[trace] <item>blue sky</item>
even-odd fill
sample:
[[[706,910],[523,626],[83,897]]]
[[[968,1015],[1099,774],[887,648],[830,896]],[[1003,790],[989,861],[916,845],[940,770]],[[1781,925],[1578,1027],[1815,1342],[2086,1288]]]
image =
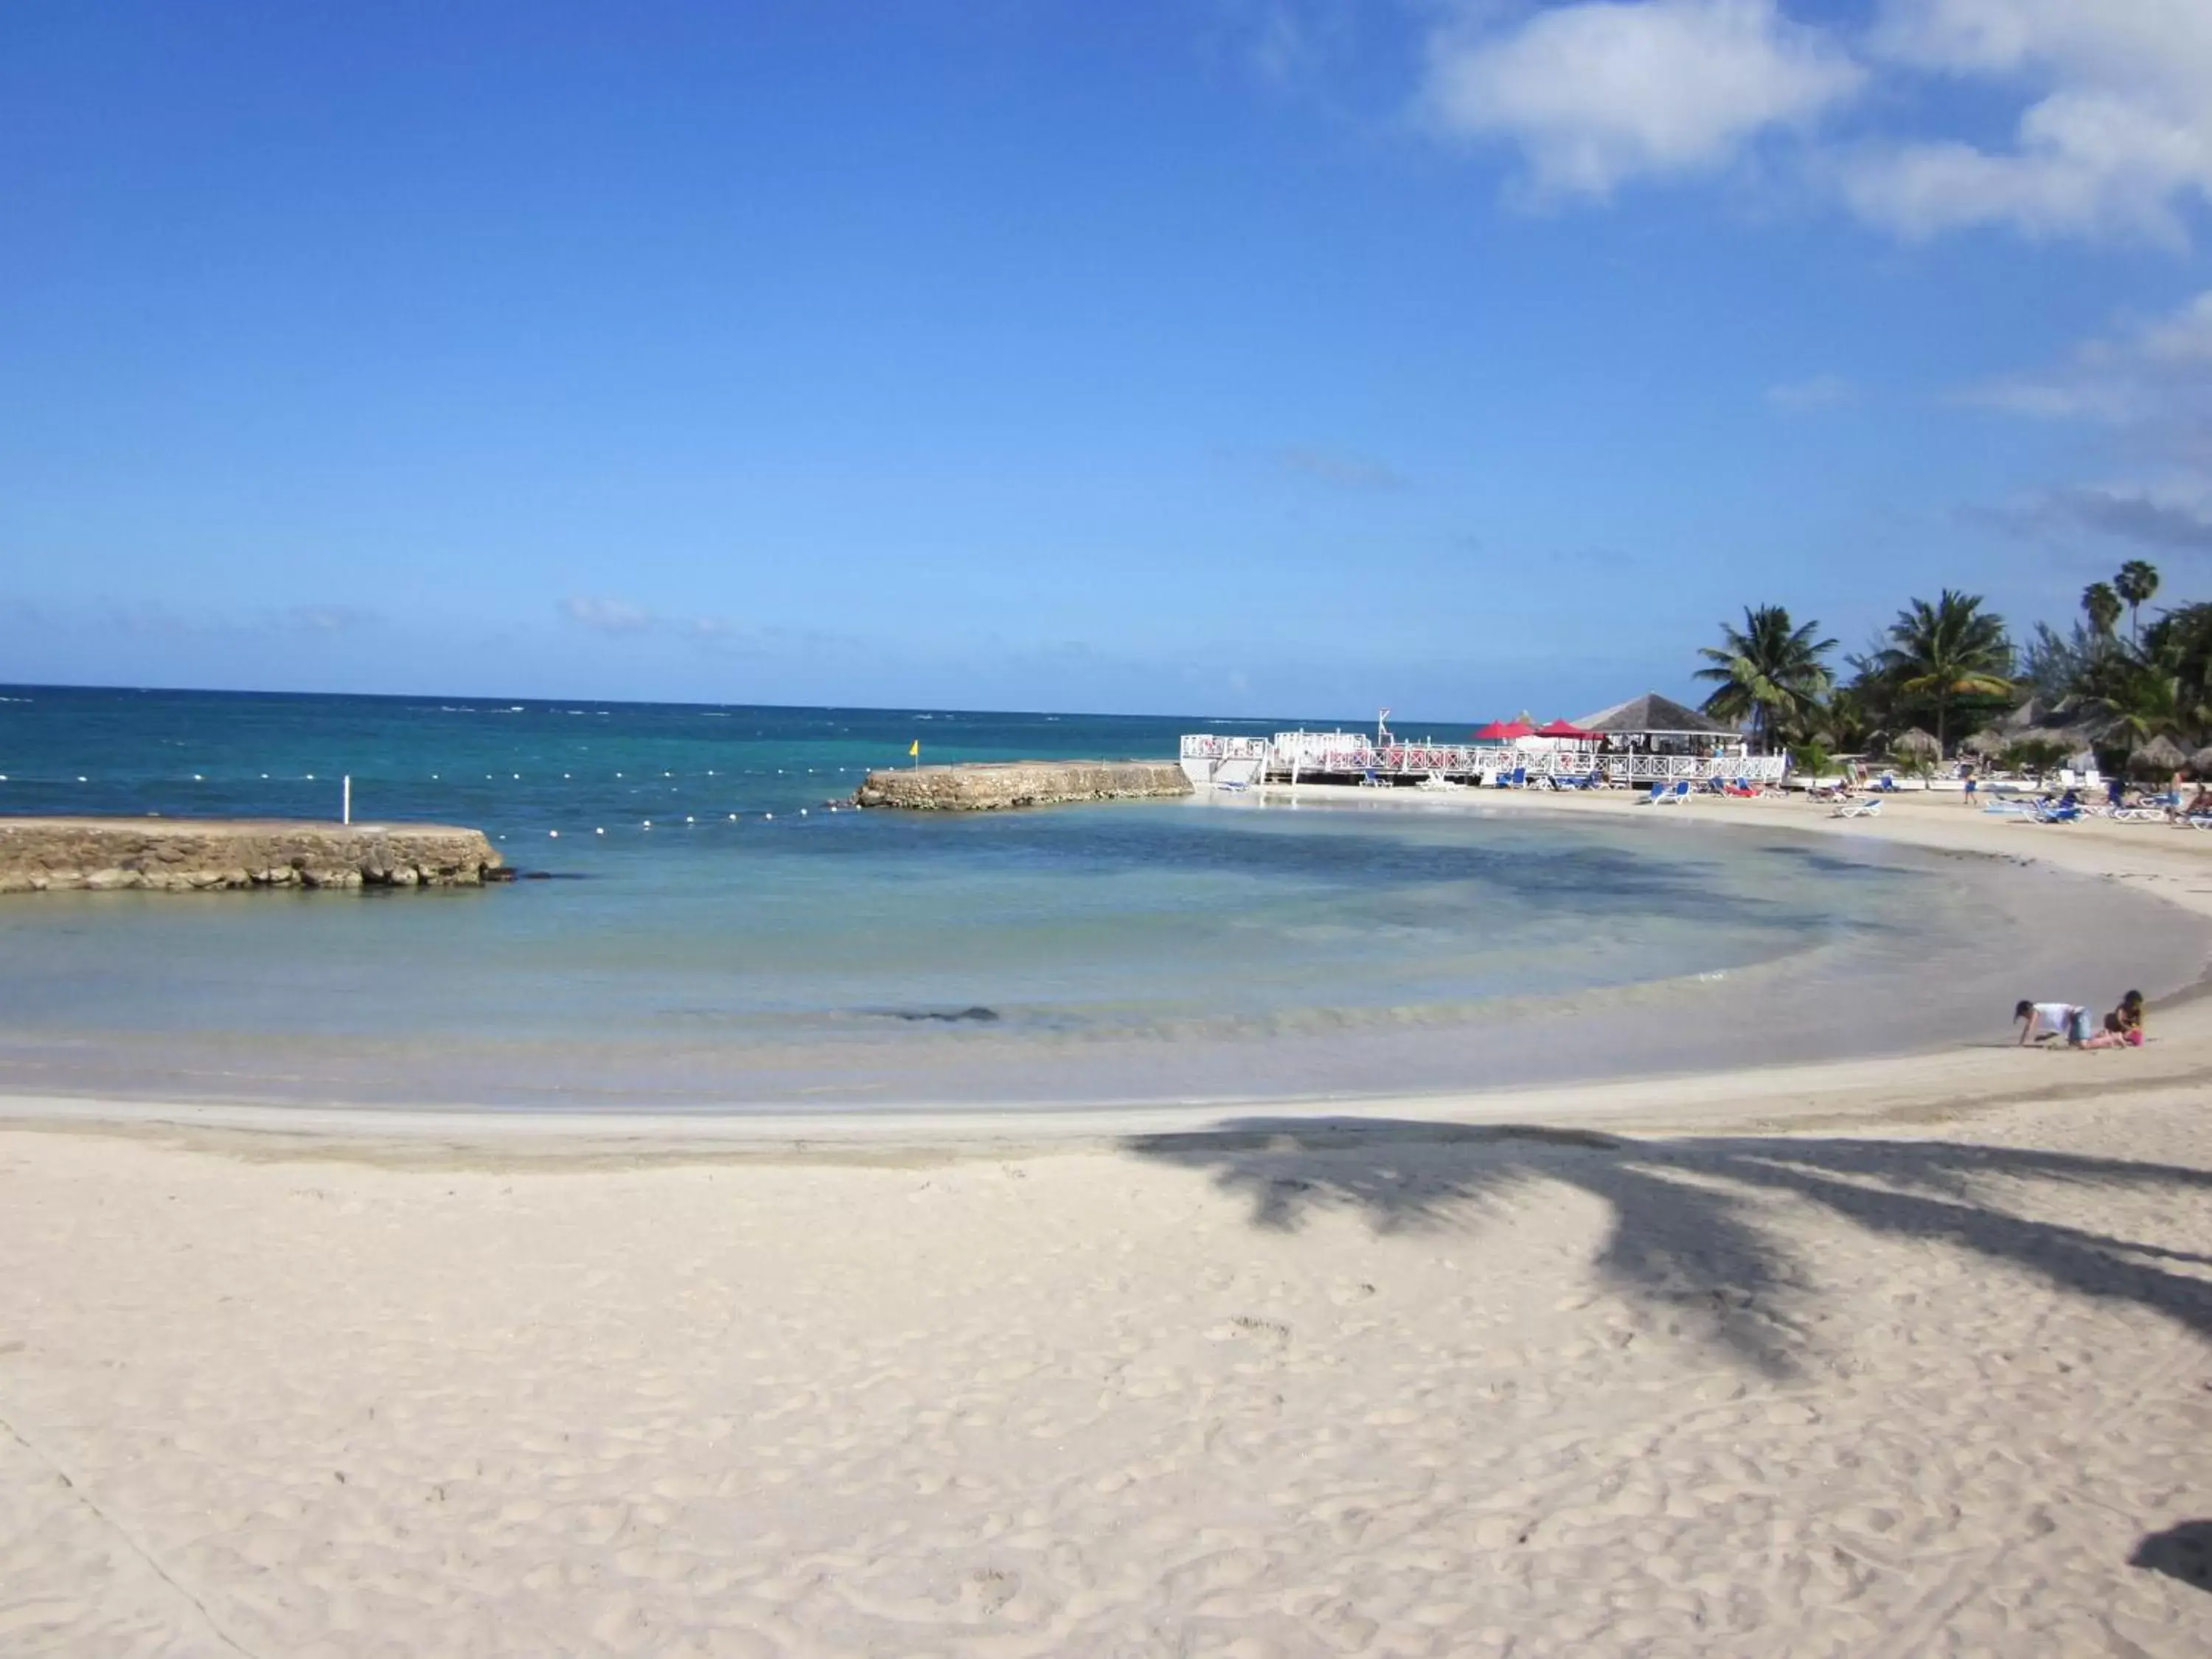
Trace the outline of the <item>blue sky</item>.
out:
[[[0,30],[0,680],[1235,714],[1573,714],[1649,687],[1685,692],[1695,649],[1747,602],[1781,601],[1856,647],[1913,593],[1979,590],[2025,629],[2127,556],[2153,557],[2174,598],[2204,597],[2212,528],[2212,6],[2197,0],[1644,0],[1556,5],[1447,0],[914,0],[908,4],[15,4]]]

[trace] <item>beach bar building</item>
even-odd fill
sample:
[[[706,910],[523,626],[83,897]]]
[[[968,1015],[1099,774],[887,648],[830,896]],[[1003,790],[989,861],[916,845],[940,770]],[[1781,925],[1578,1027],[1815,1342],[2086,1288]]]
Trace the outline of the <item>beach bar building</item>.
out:
[[[1268,739],[1199,733],[1182,738],[1182,767],[1195,787],[1242,788],[1273,782],[1346,782],[1387,785],[1437,782],[1469,784],[1600,779],[1607,784],[1632,787],[1680,781],[1778,782],[1787,767],[1784,757],[1752,755],[1741,733],[1656,693],[1647,693],[1573,722],[1556,721],[1538,728],[1523,721],[1492,722],[1460,742],[1401,738],[1379,726],[1376,734],[1345,731],[1279,732]]]
[[[1687,706],[1651,691],[1583,718],[1577,724],[1600,738],[1599,763],[1609,782],[1633,785],[1689,779],[1776,782],[1786,770],[1785,757],[1751,755],[1742,733]]]

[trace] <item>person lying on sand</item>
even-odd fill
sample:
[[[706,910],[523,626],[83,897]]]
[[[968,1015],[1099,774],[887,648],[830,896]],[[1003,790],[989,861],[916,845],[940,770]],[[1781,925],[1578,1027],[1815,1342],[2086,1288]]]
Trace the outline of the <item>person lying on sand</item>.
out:
[[[2130,989],[2124,995],[2119,1004],[2104,1020],[2105,1031],[2130,1046],[2141,1046],[2146,1039],[2144,999],[2141,991]]]
[[[2120,1046],[2128,1040],[2109,1030],[2095,1030],[2093,1012],[2086,1006],[2059,1002],[2037,1002],[2023,1000],[2016,1005],[2013,1018],[2021,1024],[2021,1045],[2062,1037],[2069,1048],[2092,1049]]]

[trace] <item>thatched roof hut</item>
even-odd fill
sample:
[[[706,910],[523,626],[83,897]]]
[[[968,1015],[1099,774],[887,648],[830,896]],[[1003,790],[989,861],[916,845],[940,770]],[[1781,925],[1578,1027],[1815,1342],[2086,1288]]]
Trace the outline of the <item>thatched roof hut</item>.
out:
[[[1887,745],[1889,753],[1894,757],[1914,762],[1939,762],[1942,758],[1942,744],[1935,736],[1917,727],[1911,727],[1890,738]]]
[[[2130,774],[2142,777],[2166,777],[2189,766],[2191,757],[2171,738],[2160,734],[2138,747],[2129,757],[2128,769]]]
[[[1735,731],[1690,708],[1656,693],[1648,693],[1581,718],[1572,723],[1586,731],[1604,734],[1702,735],[1739,736]]]
[[[2014,739],[1996,727],[1990,727],[1973,733],[1963,739],[1959,745],[1961,751],[1985,758],[1991,758],[2002,753]]]
[[[2212,779],[2212,744],[2207,744],[2191,756],[2187,767],[2194,777],[2200,781]]]

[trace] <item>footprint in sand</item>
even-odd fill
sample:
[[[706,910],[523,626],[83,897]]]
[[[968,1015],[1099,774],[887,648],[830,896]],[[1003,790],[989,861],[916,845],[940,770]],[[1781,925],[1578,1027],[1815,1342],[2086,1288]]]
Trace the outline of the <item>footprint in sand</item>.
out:
[[[994,1615],[1013,1598],[1018,1589],[1018,1583],[1012,1576],[993,1569],[980,1569],[969,1575],[962,1586],[961,1601],[963,1607],[972,1617],[988,1618]]]
[[[1212,1341],[1255,1340],[1279,1347],[1287,1346],[1291,1337],[1291,1328],[1283,1323],[1255,1316],[1240,1315],[1205,1332],[1206,1339]]]

